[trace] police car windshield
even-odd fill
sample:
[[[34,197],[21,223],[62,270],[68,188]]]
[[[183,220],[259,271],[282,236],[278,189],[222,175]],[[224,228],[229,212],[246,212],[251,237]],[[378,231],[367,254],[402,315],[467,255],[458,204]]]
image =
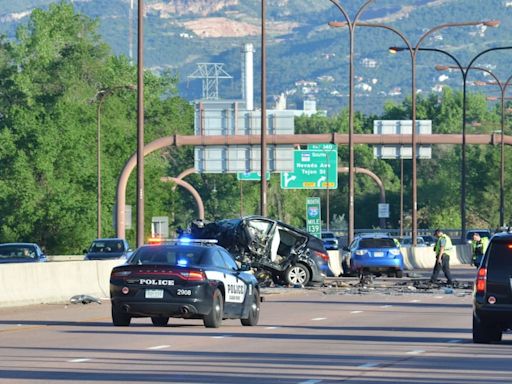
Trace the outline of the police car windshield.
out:
[[[394,248],[397,246],[396,245],[392,238],[368,238],[366,239],[361,239],[360,243],[359,244],[359,248]]]
[[[148,247],[143,247],[136,251],[130,261],[131,264],[157,264],[175,266],[180,266],[184,267],[189,266],[199,266],[203,255],[205,251],[204,248],[187,246],[176,246],[172,247],[166,246],[146,246]]]

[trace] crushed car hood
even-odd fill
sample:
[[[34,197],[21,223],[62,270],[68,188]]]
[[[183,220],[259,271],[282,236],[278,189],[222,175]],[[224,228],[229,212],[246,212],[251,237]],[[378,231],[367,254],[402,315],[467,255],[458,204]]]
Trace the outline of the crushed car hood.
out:
[[[205,224],[202,228],[192,223],[191,228],[191,237],[198,239],[216,239],[220,245],[230,251],[237,260],[243,263],[249,263],[254,266],[266,266],[275,269],[282,270],[286,268],[305,252],[308,239],[307,233],[278,221],[258,216],[252,216],[243,218],[222,220]]]

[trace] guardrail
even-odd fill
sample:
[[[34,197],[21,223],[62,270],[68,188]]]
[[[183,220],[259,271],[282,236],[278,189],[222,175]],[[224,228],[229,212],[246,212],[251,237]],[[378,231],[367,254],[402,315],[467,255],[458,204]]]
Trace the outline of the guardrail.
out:
[[[0,265],[0,307],[9,307],[38,304],[57,303],[66,303],[73,296],[83,294],[101,298],[109,298],[109,279],[112,268],[117,265],[122,264],[125,260],[83,261],[83,256],[50,256],[51,261],[67,261],[61,262],[7,264]],[[406,269],[425,268],[433,268],[435,258],[432,247],[402,248]],[[451,259],[451,265],[469,264],[471,260],[471,253],[470,246],[466,244],[456,246],[456,256]],[[341,273],[339,254],[337,251],[329,251],[331,258],[331,268],[337,276]]]

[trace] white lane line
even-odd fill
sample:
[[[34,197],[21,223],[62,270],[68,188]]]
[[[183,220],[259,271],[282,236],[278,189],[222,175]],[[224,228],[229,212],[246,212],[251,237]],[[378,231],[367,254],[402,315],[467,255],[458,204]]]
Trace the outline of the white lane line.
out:
[[[169,345],[160,345],[156,346],[146,348],[149,350],[158,350],[168,348],[171,346]]]
[[[378,367],[379,365],[379,363],[367,363],[365,364],[359,365],[358,368],[371,368]]]
[[[433,298],[440,299],[444,298],[444,296],[436,296]]]
[[[313,318],[312,321],[319,321],[326,320],[326,318],[324,317],[320,317],[318,318]]]
[[[351,311],[350,314],[356,314],[364,312],[362,311],[357,310],[355,311]]]
[[[217,339],[221,339],[226,338],[231,336],[229,335],[224,335],[220,336],[214,336],[211,338]]]
[[[424,350],[414,350],[412,351],[408,351],[407,354],[414,355],[421,354],[427,352]]]
[[[78,363],[90,361],[92,359],[86,358],[80,358],[78,359],[68,360],[68,362],[73,363]]]
[[[456,339],[452,339],[454,340],[449,340],[448,343],[460,343],[464,340]]]
[[[322,382],[322,380],[306,380],[308,381],[304,381],[297,383],[300,384],[317,384]]]
[[[265,329],[271,330],[278,329],[281,327],[272,326],[268,326],[270,327],[265,327]]]
[[[379,308],[388,308],[392,307],[392,305],[383,305]]]
[[[417,303],[422,301],[420,300],[414,299],[416,300],[412,300],[409,302],[413,303]]]

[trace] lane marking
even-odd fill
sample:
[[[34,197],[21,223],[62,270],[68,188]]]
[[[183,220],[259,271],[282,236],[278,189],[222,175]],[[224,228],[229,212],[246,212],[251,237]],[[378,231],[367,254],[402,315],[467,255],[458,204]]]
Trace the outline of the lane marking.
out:
[[[357,310],[355,311],[351,311],[350,314],[356,314],[364,312],[362,311]]]
[[[265,327],[265,329],[271,330],[278,329],[281,327],[272,326],[268,326],[270,327]]]
[[[416,300],[412,300],[409,302],[413,303],[417,303],[422,301],[420,300],[414,299]]]
[[[226,338],[231,336],[229,335],[224,335],[220,336],[212,336],[212,338],[217,339],[221,339]]]
[[[297,383],[300,384],[317,384],[322,382],[322,380],[306,380],[308,381],[304,381]]]
[[[320,317],[318,318],[313,318],[312,321],[319,321],[326,320],[326,318],[324,317]]]
[[[392,307],[392,305],[383,305],[379,308],[388,308]]]
[[[464,340],[458,339],[452,339],[454,340],[449,340],[448,343],[460,343]]]
[[[86,358],[80,358],[78,359],[68,360],[68,362],[73,363],[78,363],[90,361],[92,359]]]
[[[359,365],[358,368],[372,368],[377,367],[381,364],[377,363],[367,363],[365,364]]]
[[[427,351],[423,350],[414,350],[412,351],[408,351],[407,354],[415,355],[424,353]]]
[[[148,350],[156,350],[168,348],[171,346],[169,345],[158,345],[160,346],[156,346],[145,348]]]
[[[440,299],[445,298],[442,296],[436,296],[433,298]]]

